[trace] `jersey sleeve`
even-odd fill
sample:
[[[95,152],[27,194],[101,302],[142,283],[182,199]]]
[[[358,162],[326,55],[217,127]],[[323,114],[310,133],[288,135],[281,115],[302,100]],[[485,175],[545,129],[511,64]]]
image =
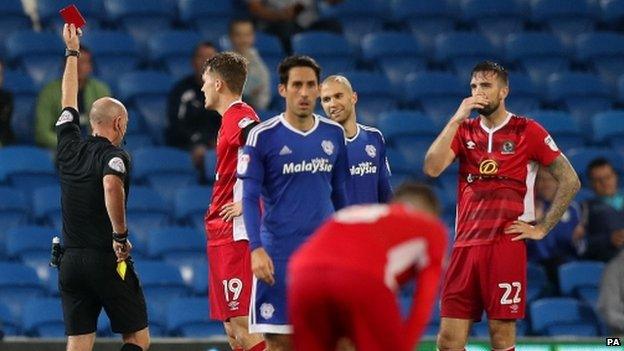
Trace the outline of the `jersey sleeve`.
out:
[[[74,141],[79,141],[81,138],[80,126],[79,121],[80,117],[78,111],[71,107],[65,107],[62,111],[55,125],[56,130],[58,143],[57,148],[58,151],[62,150],[69,142]]]
[[[103,160],[103,170],[102,172],[103,176],[110,175],[115,175],[122,179],[125,183],[128,177],[129,167],[129,158],[126,153],[121,150],[116,150],[107,153]]]
[[[463,151],[463,147],[464,143],[462,141],[462,135],[464,128],[464,123],[462,123],[456,132],[451,143],[451,149],[454,153],[457,158]]]
[[[553,138],[548,133],[541,125],[534,121],[530,120],[528,123],[525,134],[528,140],[528,146],[529,158],[536,161],[545,166],[549,166],[561,153]]]
[[[256,114],[253,111],[243,110],[239,112],[237,111],[235,116],[227,126],[228,127],[224,130],[227,134],[226,137],[229,144],[241,147],[245,145],[246,139],[245,129],[251,125],[256,124],[259,120]]]
[[[239,178],[243,180],[243,196],[242,200],[243,214],[243,220],[249,239],[250,250],[254,250],[262,245],[260,234],[261,219],[260,202],[261,191],[264,178],[264,165],[260,153],[257,148],[257,134],[251,133],[248,142],[243,151],[239,156],[237,167],[237,173]]]
[[[346,139],[344,138],[344,134],[341,129],[338,141],[340,146],[332,174],[332,200],[335,210],[338,210],[344,207],[348,202],[346,188],[346,181],[348,176],[350,176],[348,172],[348,164],[346,144]]]
[[[378,184],[379,203],[385,203],[389,202],[392,196],[392,188],[390,182],[391,172],[388,160],[386,154],[386,147],[385,140],[381,134],[379,138],[380,156],[380,168]]]

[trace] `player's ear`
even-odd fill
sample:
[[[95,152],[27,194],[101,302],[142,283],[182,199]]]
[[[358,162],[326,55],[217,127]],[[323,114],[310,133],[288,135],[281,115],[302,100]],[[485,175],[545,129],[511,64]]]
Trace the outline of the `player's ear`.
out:
[[[358,100],[358,97],[357,92],[353,92],[352,95],[351,100],[352,104],[356,104]]]
[[[509,85],[504,85],[506,86],[503,86],[499,93],[499,98],[501,99],[505,99],[508,95],[510,91]]]
[[[286,86],[283,84],[279,84],[278,87],[278,91],[281,97],[287,98],[286,97]]]

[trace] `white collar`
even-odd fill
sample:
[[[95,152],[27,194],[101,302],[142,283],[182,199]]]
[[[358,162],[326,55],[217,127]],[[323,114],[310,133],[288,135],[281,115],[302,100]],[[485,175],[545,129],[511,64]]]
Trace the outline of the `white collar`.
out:
[[[351,138],[347,138],[345,134],[345,137],[347,142],[351,142],[355,141],[358,137],[361,129],[359,124],[356,124],[356,134]]]
[[[483,120],[483,117],[480,117],[480,124],[481,128],[487,132],[487,133],[492,134],[497,131],[504,127],[510,120],[513,115],[511,112],[507,112],[507,115],[504,121],[499,125],[493,128],[490,128],[486,126]]]
[[[319,122],[320,118],[315,114],[313,114],[314,122],[314,123],[313,127],[309,130],[304,132],[292,126],[285,118],[285,114],[281,113],[279,116],[279,120],[280,119],[282,124],[288,129],[295,133],[299,134],[303,136],[306,136],[310,134],[316,130],[319,124]]]

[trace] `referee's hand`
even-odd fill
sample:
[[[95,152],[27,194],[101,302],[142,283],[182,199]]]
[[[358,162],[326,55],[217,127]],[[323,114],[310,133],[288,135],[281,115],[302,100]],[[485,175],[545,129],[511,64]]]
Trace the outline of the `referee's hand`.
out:
[[[272,286],[275,282],[274,275],[274,266],[272,260],[264,248],[260,247],[251,252],[251,258],[252,270],[257,279],[259,279]]]
[[[117,258],[117,262],[121,262],[125,260],[130,256],[130,252],[132,249],[132,245],[130,241],[128,240],[127,239],[125,243],[120,243],[113,240],[113,246],[114,252]]]

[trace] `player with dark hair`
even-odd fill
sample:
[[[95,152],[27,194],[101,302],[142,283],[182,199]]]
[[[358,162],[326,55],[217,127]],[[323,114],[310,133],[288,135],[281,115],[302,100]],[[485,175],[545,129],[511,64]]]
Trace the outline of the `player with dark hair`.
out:
[[[443,283],[441,299],[441,324],[437,342],[440,350],[461,350],[465,347],[472,322],[480,320],[484,309],[487,313],[493,350],[515,350],[515,320],[524,318],[526,299],[526,254],[525,239],[538,240],[543,238],[560,220],[580,186],[576,173],[546,130],[533,120],[508,112],[505,107],[505,99],[510,92],[507,71],[497,63],[486,61],[475,65],[471,75],[471,96],[464,99],[458,109],[429,149],[425,158],[424,171],[428,176],[437,177],[457,158],[460,163],[455,242],[451,259]],[[539,164],[545,166],[558,182],[556,194],[548,211],[539,223],[535,223],[535,210],[533,188]],[[477,118],[468,119],[474,109],[480,114]]]
[[[433,305],[436,298],[446,250],[447,238],[445,226],[437,217],[440,206],[430,187],[415,183],[405,183],[397,189],[392,205],[361,205],[349,207],[338,212],[313,235],[293,256],[288,271],[289,287],[288,291],[289,311],[294,330],[294,345],[296,350],[309,351],[335,350],[343,338],[348,338],[357,350],[413,350],[430,318]],[[415,279],[416,287],[409,316],[404,322],[401,317],[395,293],[402,285]]]
[[[346,204],[345,181],[347,175],[345,138],[343,128],[337,123],[313,113],[319,90],[320,68],[313,59],[306,56],[291,56],[283,60],[279,67],[280,79],[279,92],[286,100],[285,112],[258,125],[250,133],[245,148],[238,161],[238,175],[244,181],[243,194],[243,215],[250,241],[252,269],[256,279],[252,296],[250,315],[250,332],[264,333],[270,350],[290,350],[290,336],[292,329],[287,318],[286,285],[286,267],[291,255],[311,234],[318,226],[336,210],[342,208]],[[259,202],[261,196],[265,212],[260,216]]]
[[[205,218],[205,227],[207,235],[207,253],[209,261],[209,289],[211,318],[223,321],[232,350],[244,350],[263,351],[265,346],[262,336],[248,333],[248,317],[252,278],[248,239],[241,215],[242,183],[236,178],[237,159],[249,132],[260,120],[253,109],[241,100],[244,85],[247,73],[247,62],[245,58],[233,52],[218,53],[206,61],[202,76],[203,82],[202,91],[205,96],[205,109],[214,109],[223,116],[221,126],[218,134],[216,174],[211,203]]]
[[[333,75],[326,78],[321,85],[321,103],[326,114],[332,120],[341,124],[345,130],[347,142],[348,164],[350,176],[347,180],[347,192],[348,204],[381,203],[388,202],[393,193],[389,182],[390,171],[386,156],[386,147],[384,138],[381,132],[376,128],[357,123],[355,107],[358,97],[347,78],[340,75]]]

